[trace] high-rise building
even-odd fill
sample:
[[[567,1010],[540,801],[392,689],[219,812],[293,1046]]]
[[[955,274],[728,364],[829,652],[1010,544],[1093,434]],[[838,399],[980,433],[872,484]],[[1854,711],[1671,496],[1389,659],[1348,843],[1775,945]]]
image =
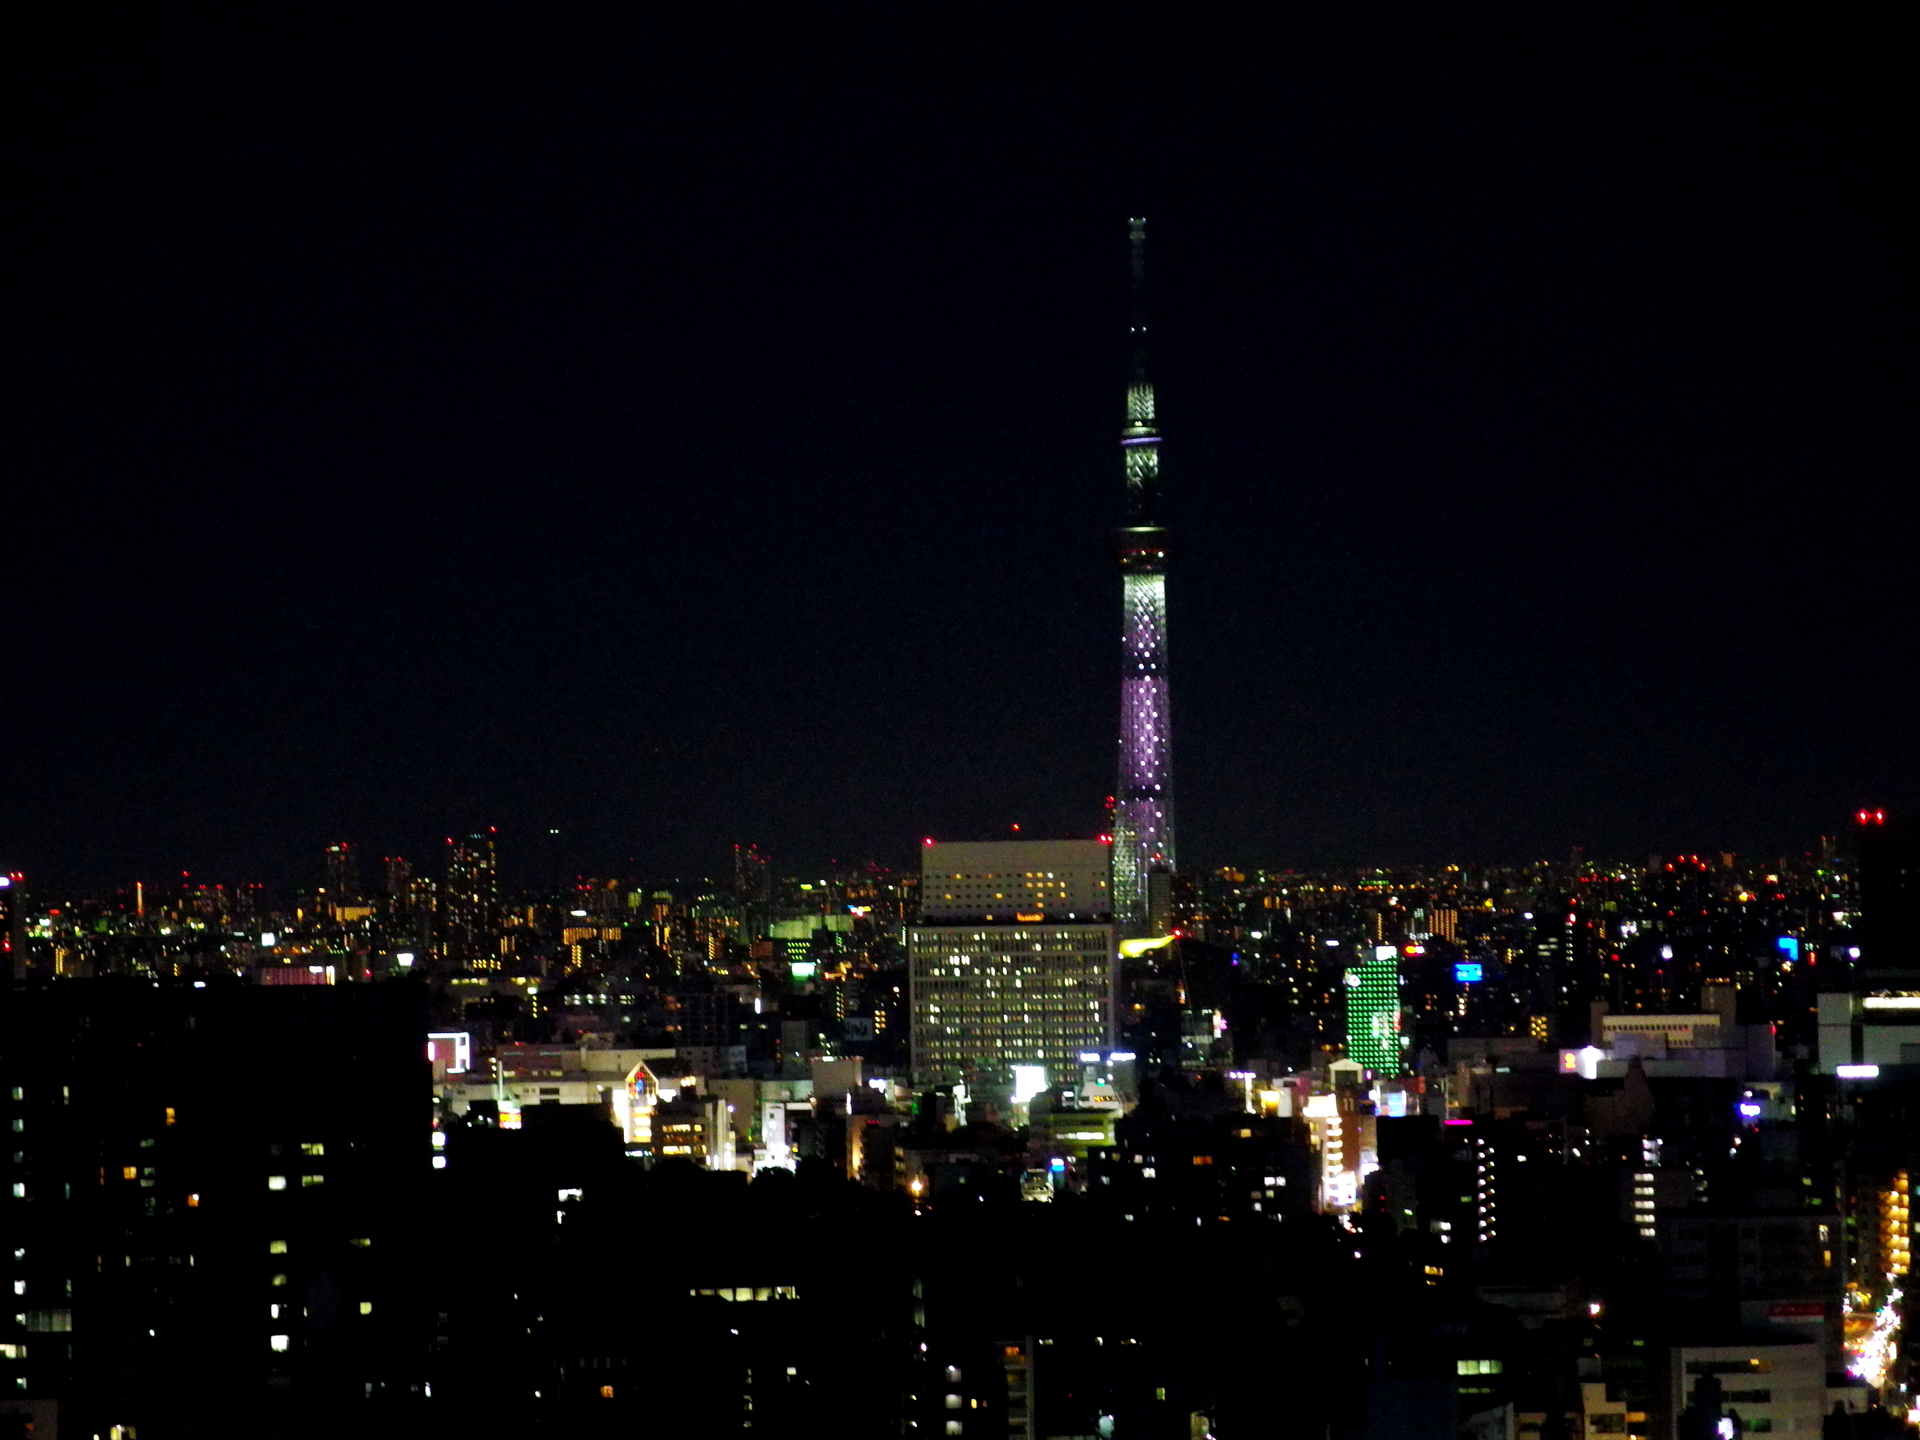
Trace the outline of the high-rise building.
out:
[[[736,844],[733,848],[733,875],[735,896],[742,901],[764,904],[769,898],[771,890],[771,874],[766,856],[753,844]]]
[[[334,903],[359,898],[358,858],[351,842],[340,841],[326,846],[326,887],[330,898]]]
[[[499,896],[497,862],[494,834],[492,828],[457,841],[449,838],[445,878],[439,914],[439,949],[443,959],[469,964],[488,957],[499,921]]]
[[[1346,1038],[1347,1058],[1380,1075],[1397,1075],[1401,1069],[1402,1057],[1397,947],[1390,945],[1373,946],[1369,957],[1346,971]]]
[[[1856,816],[1859,869],[1861,956],[1857,973],[1862,990],[1920,988],[1920,944],[1914,941],[1916,920],[1920,918],[1920,828],[1911,816],[1890,816],[1882,809],[1860,810]]]
[[[398,901],[404,900],[409,893],[412,877],[411,863],[401,856],[386,856],[382,860],[384,881],[383,893],[391,900]]]
[[[1107,845],[1100,841],[1010,841],[973,844],[927,844],[922,850],[922,890],[928,922],[908,928],[912,1071],[917,1088],[962,1082],[974,1087],[1005,1088],[1014,1077],[1014,1066],[1042,1066],[1052,1084],[1077,1073],[1081,1053],[1112,1048],[1118,952],[1107,896]]]
[[[1145,219],[1131,220],[1133,309],[1131,329],[1133,360],[1122,440],[1125,487],[1124,522],[1118,535],[1123,607],[1122,672],[1119,774],[1114,806],[1112,868],[1115,921],[1128,936],[1167,933],[1171,911],[1170,876],[1175,867],[1165,586],[1167,533],[1160,516],[1159,446],[1153,387],[1147,377],[1144,284]]]
[[[0,873],[0,981],[10,977],[23,978],[27,973],[27,954],[24,942],[24,877],[17,874]]]

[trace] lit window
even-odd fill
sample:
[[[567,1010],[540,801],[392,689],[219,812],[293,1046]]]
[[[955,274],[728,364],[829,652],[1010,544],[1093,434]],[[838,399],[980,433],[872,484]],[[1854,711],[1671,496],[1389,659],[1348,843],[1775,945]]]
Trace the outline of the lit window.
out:
[[[137,1172],[136,1167],[132,1166],[123,1167],[123,1178],[127,1180],[132,1180],[136,1178]]]
[[[269,1247],[270,1254],[285,1254],[288,1250],[288,1242],[283,1239],[270,1240]]]
[[[176,1112],[174,1107],[166,1107],[164,1124],[170,1127],[176,1123]]]
[[[305,1142],[300,1145],[300,1150],[303,1155],[315,1156],[324,1155],[324,1144],[320,1142]]]
[[[359,1303],[359,1313],[363,1315],[367,1315],[371,1313],[373,1307],[371,1301],[363,1301]]]
[[[273,1175],[268,1177],[267,1183],[269,1191],[284,1191],[287,1187],[287,1177],[283,1175]]]
[[[949,1409],[960,1409],[962,1404],[962,1400],[960,1395],[954,1393],[950,1393],[945,1396],[945,1406]]]
[[[369,1238],[362,1237],[350,1239],[349,1243],[356,1248],[368,1248],[371,1243]]]
[[[274,1352],[283,1353],[290,1349],[290,1339],[288,1335],[281,1334],[270,1336],[270,1347]]]
[[[285,1287],[288,1283],[288,1276],[284,1273],[276,1272],[270,1276],[270,1286],[277,1287]]]
[[[957,1366],[948,1366],[946,1370],[946,1378],[949,1383],[958,1383],[962,1377],[962,1372]]]
[[[200,1204],[200,1196],[196,1192],[188,1195],[187,1200],[187,1204],[189,1208],[198,1208]]]
[[[302,1188],[323,1185],[325,1176],[316,1174],[308,1174],[301,1177]]]
[[[23,1296],[26,1292],[26,1281],[17,1279],[13,1284],[14,1294]]]

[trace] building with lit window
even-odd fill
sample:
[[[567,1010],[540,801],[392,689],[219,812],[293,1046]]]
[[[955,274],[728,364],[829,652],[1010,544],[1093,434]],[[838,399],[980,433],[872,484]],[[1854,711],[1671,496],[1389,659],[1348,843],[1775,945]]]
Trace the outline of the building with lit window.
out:
[[[27,953],[25,940],[23,876],[0,873],[0,981],[10,978],[25,978],[27,971]]]
[[[922,848],[922,921],[928,924],[1107,920],[1112,913],[1109,845],[1099,840],[1040,840],[1008,842],[926,842]]]
[[[1878,1232],[1880,1268],[1886,1276],[1896,1279],[1907,1276],[1911,1269],[1909,1199],[1909,1174],[1901,1169],[1878,1195],[1879,1221]]]
[[[657,1160],[682,1159],[704,1168],[723,1170],[736,1168],[732,1131],[726,1101],[718,1096],[702,1095],[690,1089],[656,1103],[650,1118],[653,1154]]]
[[[922,905],[937,922],[908,928],[912,1071],[916,1089],[951,1084],[1002,1088],[1012,1083],[1014,1066],[1044,1066],[1051,1084],[1078,1074],[1080,1053],[1113,1049],[1118,955],[1106,880],[1107,847],[1100,841],[1016,841],[922,847]]]
[[[1392,945],[1373,946],[1371,957],[1345,972],[1347,1058],[1378,1075],[1395,1076],[1401,1069],[1403,1048],[1399,991],[1398,948]]]
[[[351,842],[341,841],[327,845],[325,852],[326,888],[330,902],[337,905],[360,898],[359,859]]]
[[[487,830],[458,841],[449,839],[444,883],[439,908],[438,947],[443,960],[473,968],[499,968],[494,943],[499,924],[499,895],[497,853],[493,833]]]
[[[422,1381],[425,1348],[416,1268],[432,1148],[424,995],[410,983],[269,987],[67,980],[0,993],[0,1121],[11,1142],[0,1182],[0,1223],[13,1305],[0,1313],[0,1391],[58,1402],[61,1427],[75,1433],[253,1433],[280,1428],[272,1414],[330,1415],[343,1405],[366,1421]],[[359,1428],[347,1415],[336,1433]]]

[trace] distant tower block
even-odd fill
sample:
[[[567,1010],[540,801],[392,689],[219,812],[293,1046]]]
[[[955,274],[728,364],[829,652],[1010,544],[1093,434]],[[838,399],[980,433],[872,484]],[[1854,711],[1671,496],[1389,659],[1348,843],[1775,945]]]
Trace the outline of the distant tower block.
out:
[[[326,846],[326,886],[333,903],[359,898],[359,888],[358,858],[353,845],[349,842],[341,841]]]
[[[490,829],[459,840],[447,839],[446,867],[439,908],[438,947],[442,958],[470,968],[499,969],[498,956],[491,953],[499,920],[498,867],[494,832]]]
[[[1132,252],[1132,380],[1127,389],[1126,422],[1121,439],[1125,479],[1125,519],[1118,536],[1123,608],[1123,657],[1118,784],[1114,808],[1112,864],[1115,920],[1124,936],[1166,934],[1171,919],[1171,875],[1175,867],[1174,818],[1171,777],[1166,595],[1167,532],[1160,520],[1159,433],[1156,426],[1154,392],[1147,377],[1144,281],[1145,220],[1133,219],[1130,225]]]

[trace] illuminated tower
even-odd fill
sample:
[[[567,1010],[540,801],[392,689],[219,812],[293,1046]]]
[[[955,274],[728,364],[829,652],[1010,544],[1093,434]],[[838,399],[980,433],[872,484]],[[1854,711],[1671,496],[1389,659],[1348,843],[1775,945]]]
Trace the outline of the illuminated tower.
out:
[[[1119,771],[1113,819],[1113,897],[1116,922],[1127,936],[1165,933],[1169,924],[1171,874],[1175,866],[1165,592],[1166,532],[1160,521],[1158,445],[1153,388],[1147,377],[1144,284],[1145,219],[1131,220],[1133,376],[1127,390],[1126,423],[1121,440],[1125,475],[1125,520],[1118,534],[1123,604],[1123,660]]]

